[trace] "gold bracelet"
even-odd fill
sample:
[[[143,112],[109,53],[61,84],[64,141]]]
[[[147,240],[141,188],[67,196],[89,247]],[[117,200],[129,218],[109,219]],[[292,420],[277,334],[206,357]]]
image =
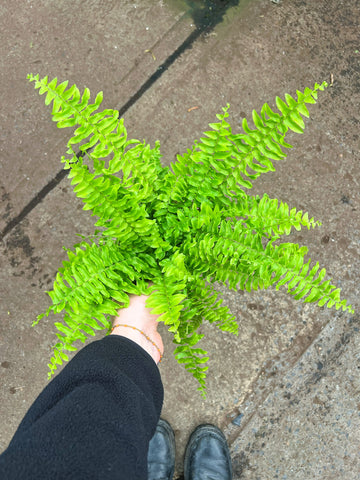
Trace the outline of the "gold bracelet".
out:
[[[160,357],[159,364],[162,360],[163,356],[161,353],[160,349],[144,332],[137,328],[136,327],[124,324],[117,324],[113,326],[111,330],[112,331],[117,327],[125,327],[133,329],[141,333],[158,351],[160,355]]]

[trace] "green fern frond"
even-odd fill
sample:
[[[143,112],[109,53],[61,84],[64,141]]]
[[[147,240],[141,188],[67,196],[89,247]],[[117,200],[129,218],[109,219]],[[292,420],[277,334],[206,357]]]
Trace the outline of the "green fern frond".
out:
[[[78,350],[74,343],[80,341],[84,344],[89,336],[94,336],[96,331],[105,329],[109,331],[111,327],[110,317],[115,315],[117,310],[114,306],[113,302],[106,300],[100,305],[95,306],[85,305],[81,314],[65,314],[63,323],[55,322],[55,326],[59,332],[56,335],[59,341],[54,347],[54,355],[52,356],[48,365],[50,370],[49,375],[49,380],[56,370],[58,365],[62,365],[63,361],[69,360],[65,352],[66,351],[72,352]]]
[[[102,101],[102,94],[98,94],[94,104],[88,105],[90,93],[87,88],[81,98],[78,88],[74,86],[67,90],[66,82],[57,86],[57,78],[48,83],[47,76],[40,81],[38,76],[29,75],[29,81],[35,81],[35,88],[40,88],[40,94],[47,93],[46,104],[53,102],[53,120],[57,122],[59,128],[71,127],[80,124],[68,143],[68,154],[72,154],[69,160],[62,157],[66,168],[70,169],[69,177],[75,186],[74,191],[85,203],[84,209],[92,211],[99,219],[95,226],[104,228],[103,235],[117,238],[122,244],[123,248],[141,242],[154,248],[166,246],[161,238],[155,221],[150,219],[145,204],[139,204],[144,198],[148,201],[158,193],[153,189],[156,185],[157,175],[162,169],[160,161],[159,144],[152,150],[146,145],[133,140],[126,142],[127,133],[122,120],[118,120],[118,112],[111,109],[98,113],[94,113],[99,107]],[[73,145],[78,145],[81,152],[85,152],[92,161],[93,173],[73,149]],[[100,160],[110,155],[114,155],[109,161],[109,167],[105,169],[105,162]],[[123,180],[113,175],[121,170],[123,174]],[[133,197],[129,200],[129,191],[133,192]],[[135,143],[131,149],[127,147]]]
[[[245,229],[250,230],[254,230],[268,238],[275,236],[289,235],[293,228],[298,231],[303,227],[309,229],[317,226],[321,226],[321,222],[315,221],[313,217],[309,219],[309,213],[300,211],[295,208],[290,209],[286,203],[275,199],[270,199],[266,193],[261,197],[245,197],[241,202],[233,203],[233,207],[227,211],[229,217],[235,218],[234,222],[241,222]]]
[[[86,88],[82,96],[81,96],[78,88],[74,85],[67,89],[68,82],[64,82],[58,85],[55,77],[50,83],[47,76],[40,80],[38,75],[29,74],[27,79],[31,82],[35,82],[35,89],[39,89],[39,95],[46,94],[45,104],[48,105],[53,101],[52,120],[57,123],[58,128],[64,128],[79,125],[75,132],[74,136],[68,142],[68,153],[71,157],[63,160],[66,164],[66,169],[72,163],[76,163],[78,158],[72,145],[78,145],[81,152],[86,152],[93,148],[92,154],[88,153],[94,161],[95,165],[99,165],[98,159],[105,158],[112,153],[117,155],[122,152],[126,144],[124,138],[123,131],[119,131],[115,141],[107,136],[117,127],[121,129],[121,123],[118,122],[119,113],[115,110],[107,109],[101,112],[96,112],[102,103],[103,97],[103,93],[99,91],[94,104],[88,104],[90,97],[90,91]],[[118,141],[121,143],[120,149]]]
[[[218,281],[232,289],[252,290],[265,289],[275,284],[279,287],[288,283],[288,292],[297,299],[301,299],[306,302],[316,302],[321,306],[341,308],[352,313],[353,309],[347,304],[346,300],[340,300],[340,290],[330,284],[330,280],[323,281],[327,271],[323,268],[316,279],[315,275],[319,268],[318,262],[308,273],[310,262],[304,263],[304,258],[309,249],[290,243],[286,243],[275,246],[272,240],[263,248],[262,235],[236,231],[238,224],[234,229],[230,222],[222,221],[219,230],[215,224],[212,229],[208,229],[208,233],[204,232],[197,235],[196,242],[199,248],[195,250],[189,248],[190,243],[185,244],[184,253],[196,264],[200,263],[204,266],[202,273],[211,282]]]
[[[113,305],[112,312],[116,312],[120,307],[128,305],[128,294],[140,294],[142,289],[136,285],[136,280],[142,275],[150,277],[158,273],[155,262],[147,255],[141,252],[134,256],[127,252],[121,250],[112,242],[99,244],[83,242],[77,246],[74,251],[68,250],[68,261],[63,261],[63,267],[59,269],[54,283],[53,290],[48,293],[53,303],[47,310],[46,315],[53,313],[58,313],[64,310],[72,319],[84,312],[91,313],[90,307],[100,314],[103,305],[105,310],[103,313],[109,314],[109,305]]]
[[[213,204],[215,200],[226,205],[231,204],[229,199],[241,194],[243,190],[252,188],[252,181],[264,173],[275,170],[273,162],[287,157],[281,148],[292,148],[284,139],[286,134],[289,129],[297,133],[303,133],[304,125],[301,115],[309,116],[306,104],[316,103],[317,91],[322,91],[327,85],[325,81],[322,85],[316,84],[313,90],[306,88],[304,93],[297,91],[298,100],[294,100],[290,95],[286,95],[287,104],[277,96],[276,103],[280,113],[274,113],[266,103],[262,108],[261,116],[254,110],[252,115],[255,128],[251,130],[245,118],[242,125],[245,133],[233,134],[230,125],[227,121],[229,105],[223,109],[223,114],[217,116],[220,122],[211,124],[212,131],[205,132],[206,137],[195,143],[193,149],[182,156],[177,156],[177,161],[170,165],[177,178],[188,184],[188,198],[198,202],[209,201]]]
[[[183,308],[182,301],[187,297],[184,293],[185,283],[181,283],[166,274],[153,279],[153,284],[150,289],[151,293],[149,298],[147,299],[146,306],[151,309],[151,313],[161,316],[157,319],[168,326],[168,330],[173,333],[175,341],[180,341],[179,331],[180,319],[180,315]]]
[[[182,320],[181,325],[185,330],[180,329],[181,336],[184,337],[197,330],[203,321],[206,321],[217,326],[220,330],[229,332],[238,335],[238,325],[233,314],[232,314],[227,306],[222,306],[223,300],[212,284],[208,284],[205,279],[198,275],[193,277],[188,286],[188,294],[186,299],[183,303],[185,309],[182,313]]]
[[[208,370],[208,366],[202,365],[207,362],[209,359],[207,352],[202,349],[193,347],[202,339],[203,335],[192,334],[192,336],[186,339],[182,339],[182,344],[175,349],[174,354],[179,364],[183,364],[186,370],[190,372],[199,383],[198,389],[205,398],[206,392],[205,382],[206,376],[206,371]]]

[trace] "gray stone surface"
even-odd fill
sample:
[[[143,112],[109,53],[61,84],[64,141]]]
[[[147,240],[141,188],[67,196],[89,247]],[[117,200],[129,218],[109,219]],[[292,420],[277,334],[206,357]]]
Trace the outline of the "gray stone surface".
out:
[[[359,170],[359,8],[357,0],[337,1],[283,0],[277,4],[268,0],[238,1],[216,18],[210,2],[162,1],[117,2],[113,1],[53,2],[49,0],[11,2],[7,0],[0,5],[0,81],[2,97],[0,147],[0,452],[5,448],[25,412],[46,383],[47,363],[55,337],[51,318],[33,330],[31,321],[49,305],[43,291],[50,288],[56,271],[65,257],[62,245],[70,246],[77,240],[76,233],[90,232],[91,220],[72,193],[66,178],[51,189],[51,184],[62,167],[60,163],[68,133],[53,126],[48,109],[26,81],[27,72],[59,77],[90,88],[93,94],[104,90],[104,106],[122,108],[129,135],[152,142],[160,138],[165,165],[190,146],[227,102],[231,103],[231,120],[235,130],[239,129],[243,117],[251,118],[251,110],[284,95],[325,80],[334,82],[321,96],[313,108],[303,136],[290,136],[294,147],[287,160],[276,165],[276,171],[257,180],[253,193],[268,193],[308,212],[324,224],[319,229],[291,234],[290,240],[308,245],[312,258],[318,259],[357,310],[359,305],[358,273],[360,265]],[[195,425],[211,421],[224,429],[232,448],[238,478],[335,478],[344,470],[343,478],[355,478],[360,469],[358,426],[359,390],[355,360],[358,353],[357,317],[298,303],[281,291],[238,293],[224,291],[225,302],[236,315],[241,329],[239,337],[222,334],[204,324],[204,348],[210,352],[207,399],[203,400],[196,391],[196,383],[174,362],[171,338],[161,325],[166,351],[161,370],[166,393],[163,414],[175,430],[178,449],[177,470],[181,475],[185,443]],[[350,342],[315,360],[316,345],[331,343],[331,331],[336,339],[348,334]],[[285,378],[293,372],[297,379],[283,384],[278,374]],[[306,372],[310,392],[304,386],[301,371]],[[200,20],[214,23],[214,28],[205,29]],[[314,384],[322,370],[326,376]]]
[[[242,404],[240,413],[234,417],[231,435],[235,439],[231,448],[234,471],[234,479],[254,480],[267,479],[288,479],[321,478],[330,479],[345,478],[351,480],[359,479],[360,443],[360,355],[359,334],[360,320],[357,316],[350,320],[339,317],[330,321],[309,348],[292,368],[288,369],[288,362],[283,358],[272,364],[272,381],[260,379],[249,398]],[[264,390],[268,392],[270,386],[270,393],[260,405],[258,400],[264,396]],[[239,417],[241,421],[239,426],[234,424]]]
[[[0,136],[2,160],[0,170],[0,188],[12,198],[0,205],[0,229],[2,230],[8,219],[15,216],[61,168],[58,159],[69,132],[58,130],[49,120],[49,113],[42,100],[34,101],[35,96],[32,86],[25,80],[28,72],[78,84],[82,89],[86,86],[95,94],[102,89],[106,100],[105,106],[121,107],[153,72],[155,62],[150,52],[154,50],[158,56],[157,61],[161,63],[193,29],[189,20],[186,4],[180,0],[170,9],[158,2],[143,0],[139,3],[130,1],[57,1],[41,0],[36,2],[24,0],[15,3],[9,0],[5,0],[0,8],[1,41],[0,46],[0,82],[2,93],[1,129]],[[181,23],[187,18],[186,26]]]

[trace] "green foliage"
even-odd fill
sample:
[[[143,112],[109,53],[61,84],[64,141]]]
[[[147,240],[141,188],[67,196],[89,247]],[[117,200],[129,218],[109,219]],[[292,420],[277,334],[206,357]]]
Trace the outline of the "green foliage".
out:
[[[76,194],[96,219],[94,235],[68,250],[68,259],[59,270],[52,291],[48,292],[53,303],[43,315],[64,312],[64,322],[56,322],[58,340],[49,366],[51,375],[67,356],[64,351],[73,351],[77,340],[84,341],[98,329],[110,329],[110,316],[116,315],[117,309],[128,306],[129,294],[150,294],[147,304],[173,335],[176,346],[175,356],[198,381],[200,391],[205,392],[206,352],[196,346],[203,336],[196,332],[204,321],[214,323],[220,330],[237,334],[238,325],[212,284],[218,282],[232,289],[253,290],[284,286],[297,299],[351,312],[353,308],[340,298],[340,291],[325,278],[325,270],[305,259],[309,249],[290,243],[281,243],[280,239],[295,229],[312,228],[320,224],[306,214],[270,197],[249,196],[247,191],[261,174],[275,170],[274,163],[287,157],[283,150],[292,147],[284,141],[288,130],[302,134],[305,125],[302,117],[310,116],[306,104],[316,103],[317,93],[326,87],[325,83],[297,92],[297,100],[286,93],[284,101],[276,97],[277,114],[266,103],[259,113],[252,111],[253,129],[244,118],[242,133],[234,134],[228,121],[228,106],[217,116],[218,122],[210,124],[211,129],[184,154],[168,167],[163,167],[158,143],[153,148],[136,140],[128,140],[123,121],[113,109],[98,110],[102,102],[102,92],[91,105],[88,88],[81,96],[77,87],[29,74],[28,78],[45,98],[45,104],[52,104],[52,118],[59,128],[77,127],[67,144],[67,156],[61,159]]]

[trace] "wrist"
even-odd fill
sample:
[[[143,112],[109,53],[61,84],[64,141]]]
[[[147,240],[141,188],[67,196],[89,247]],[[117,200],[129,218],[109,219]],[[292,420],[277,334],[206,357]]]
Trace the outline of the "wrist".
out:
[[[115,324],[112,329],[111,334],[122,336],[131,340],[138,344],[142,348],[151,356],[156,364],[160,363],[162,358],[162,354],[157,344],[153,341],[151,337],[141,330],[136,327],[130,325],[122,324]]]

